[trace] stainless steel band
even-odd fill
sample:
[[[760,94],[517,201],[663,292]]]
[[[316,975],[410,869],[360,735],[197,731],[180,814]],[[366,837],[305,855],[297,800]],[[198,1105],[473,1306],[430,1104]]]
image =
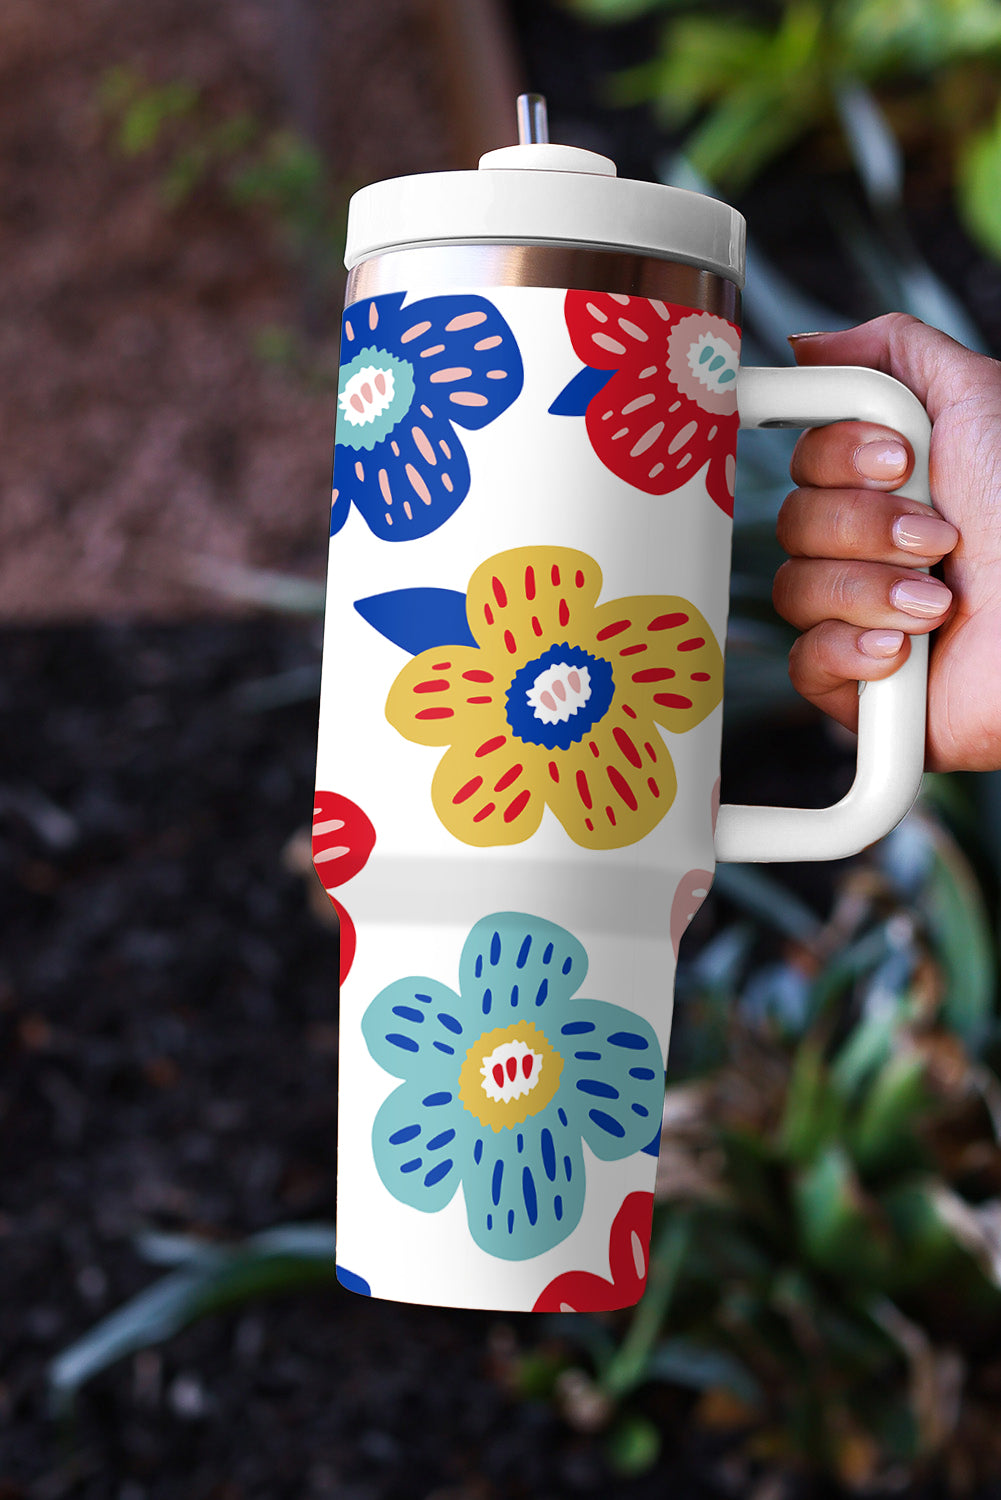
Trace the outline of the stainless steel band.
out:
[[[741,293],[733,283],[716,273],[701,268],[640,253],[559,244],[443,243],[387,251],[361,262],[349,274],[346,299],[349,304],[361,298],[389,292],[434,293],[460,288],[485,288],[515,285],[573,289],[657,298],[714,314],[740,325]]]

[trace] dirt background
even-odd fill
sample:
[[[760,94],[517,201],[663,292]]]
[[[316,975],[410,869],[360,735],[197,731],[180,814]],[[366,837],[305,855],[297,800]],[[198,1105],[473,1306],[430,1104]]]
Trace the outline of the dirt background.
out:
[[[452,165],[435,26],[419,0],[379,0],[372,6],[332,3],[313,11],[268,0],[152,0],[137,6],[121,0],[6,0],[0,11],[0,448],[0,610],[5,617],[38,620],[127,613],[162,617],[220,607],[193,579],[197,560],[225,559],[323,577],[335,401],[328,388],[267,364],[255,351],[255,337],[266,327],[296,328],[301,296],[277,224],[266,212],[237,209],[210,184],[172,211],[159,185],[170,149],[131,159],[118,150],[100,104],[102,79],[116,63],[135,69],[156,85],[183,78],[201,90],[206,117],[215,121],[245,110],[265,129],[290,124],[313,128],[337,181],[347,184]],[[336,361],[336,278],[318,316],[310,359],[320,371]],[[310,28],[303,43],[296,16]]]

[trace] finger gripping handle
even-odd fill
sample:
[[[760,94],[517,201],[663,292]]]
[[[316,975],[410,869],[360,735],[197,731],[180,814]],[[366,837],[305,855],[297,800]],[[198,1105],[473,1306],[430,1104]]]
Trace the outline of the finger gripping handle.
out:
[[[720,806],[715,835],[716,858],[728,862],[801,861],[839,859],[856,853],[891,830],[910,809],[920,787],[924,761],[928,636],[912,636],[909,658],[890,677],[878,682],[860,683],[857,765],[854,783],[844,798],[832,807],[817,809],[730,805]],[[738,397],[741,427],[787,426],[810,427],[846,420],[868,421],[893,428],[909,441],[915,456],[913,475],[896,493],[930,505],[928,462],[931,425],[925,410],[910,390],[892,377],[865,367],[742,368],[739,378]]]

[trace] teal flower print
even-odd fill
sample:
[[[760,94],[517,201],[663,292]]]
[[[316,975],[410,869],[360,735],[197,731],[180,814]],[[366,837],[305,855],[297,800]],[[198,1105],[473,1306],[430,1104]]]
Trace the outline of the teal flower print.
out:
[[[389,1073],[404,1080],[379,1109],[373,1129],[374,1160],[383,1183],[398,1200],[426,1213],[437,1212],[451,1201],[461,1180],[470,1231],[480,1248],[505,1260],[521,1260],[543,1253],[565,1239],[581,1219],[586,1186],[582,1140],[600,1160],[618,1160],[646,1148],[658,1126],[663,1094],[663,1069],[657,1035],[643,1018],[619,1006],[575,996],[589,967],[584,947],[565,929],[530,914],[498,913],[478,921],[464,944],[459,966],[460,994],[435,979],[414,976],[393,982],[374,999],[363,1017],[363,1031],[371,1056]]]

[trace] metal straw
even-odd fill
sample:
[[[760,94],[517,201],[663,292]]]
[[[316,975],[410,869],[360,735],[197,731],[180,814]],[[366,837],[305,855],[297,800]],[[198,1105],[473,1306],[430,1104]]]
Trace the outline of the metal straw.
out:
[[[519,144],[549,144],[548,114],[545,97],[535,92],[518,95],[517,102]]]

